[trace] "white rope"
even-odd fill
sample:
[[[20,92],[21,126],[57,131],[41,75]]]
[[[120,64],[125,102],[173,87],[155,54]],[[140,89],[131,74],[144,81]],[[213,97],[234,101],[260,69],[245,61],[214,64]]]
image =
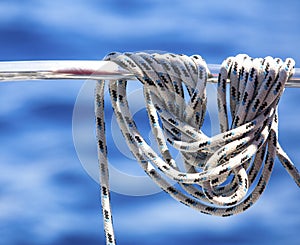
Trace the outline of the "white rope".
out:
[[[299,187],[300,185],[300,176],[296,168],[280,146],[278,142],[278,123],[277,106],[286,82],[292,75],[295,62],[291,59],[282,60],[269,57],[262,59],[253,59],[246,55],[239,55],[227,58],[221,65],[218,81],[217,99],[221,133],[211,137],[205,135],[201,130],[204,120],[206,109],[206,85],[209,75],[209,71],[205,62],[201,56],[196,55],[189,57],[184,55],[135,53],[111,53],[104,59],[112,61],[136,75],[137,79],[143,83],[144,95],[151,128],[159,149],[159,153],[155,152],[144,140],[132,118],[128,105],[125,80],[110,81],[109,88],[112,104],[119,126],[130,150],[146,173],[151,177],[154,182],[175,199],[186,205],[206,214],[222,216],[230,216],[244,211],[256,202],[264,190],[270,177],[276,155]],[[115,244],[111,213],[104,116],[104,80],[96,84],[96,100],[95,104],[98,144],[98,153],[100,169],[101,197],[105,231],[107,244]],[[172,156],[169,149],[172,146],[180,152],[185,166],[185,172],[181,171]],[[230,78],[230,113],[232,120],[228,121],[226,81]],[[177,182],[175,186],[168,182],[167,177]],[[184,92],[183,86],[188,92],[188,96]]]

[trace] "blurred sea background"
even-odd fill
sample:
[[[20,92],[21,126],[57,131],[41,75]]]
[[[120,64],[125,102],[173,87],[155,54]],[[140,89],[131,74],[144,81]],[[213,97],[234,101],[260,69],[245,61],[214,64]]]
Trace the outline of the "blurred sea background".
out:
[[[80,59],[102,59],[108,52],[121,51],[160,50],[191,55],[196,53],[202,55],[208,63],[221,63],[224,58],[241,53],[246,53],[253,57],[264,57],[268,55],[284,58],[293,57],[300,68],[300,2],[295,0],[277,1],[233,1],[126,0],[43,0],[0,0],[0,61],[19,60]],[[73,143],[72,124],[73,109],[80,89],[87,81],[53,80],[4,83],[0,85],[0,245],[59,245],[104,244],[104,237],[98,184],[88,175],[78,157]],[[127,195],[117,190],[112,193],[112,203],[117,240],[120,245],[147,244],[207,244],[211,245],[244,244],[280,244],[293,245],[300,244],[299,232],[300,226],[300,190],[277,160],[269,185],[260,200],[246,212],[233,217],[225,218],[207,216],[186,207],[162,192],[151,195]],[[289,89],[284,92],[279,105],[280,143],[300,169],[300,120],[299,107],[300,89]],[[109,139],[109,161],[126,173],[127,167],[139,174],[135,162],[118,151],[113,140]],[[92,159],[96,159],[95,148],[90,151]],[[73,139],[81,143],[80,134]],[[89,101],[87,110],[93,110]],[[141,115],[137,121],[144,123]],[[89,138],[93,148],[94,138]],[[107,108],[108,116],[113,112]],[[86,140],[82,131],[82,142]],[[111,127],[107,126],[110,135]]]

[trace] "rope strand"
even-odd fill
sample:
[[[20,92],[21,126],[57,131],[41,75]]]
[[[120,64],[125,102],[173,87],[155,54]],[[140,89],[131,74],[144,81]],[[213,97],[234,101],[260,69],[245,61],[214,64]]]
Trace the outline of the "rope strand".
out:
[[[201,130],[206,112],[206,84],[210,73],[205,61],[198,55],[191,56],[168,54],[126,53],[111,53],[104,59],[114,62],[135,75],[143,85],[146,107],[152,132],[158,146],[159,152],[155,152],[146,142],[140,133],[129,109],[126,91],[127,80],[113,80],[108,84],[112,104],[119,126],[129,148],[141,167],[157,185],[175,199],[184,204],[206,214],[221,216],[230,216],[244,211],[254,204],[263,192],[271,175],[276,155],[300,188],[300,175],[296,168],[278,143],[278,117],[277,106],[287,80],[292,76],[295,62],[289,58],[284,61],[267,57],[263,59],[253,59],[244,54],[227,58],[221,65],[218,81],[217,98],[221,133],[211,137],[204,134]],[[115,240],[111,214],[104,115],[104,81],[97,83],[95,105],[98,145],[98,154],[100,169],[101,197],[106,240],[106,244],[115,244]],[[185,171],[181,171],[170,151],[171,146],[179,151],[184,163]],[[231,100],[227,103],[227,94],[229,90]],[[177,182],[177,185],[171,184],[167,178]],[[228,91],[226,85],[229,78],[230,86]],[[229,113],[226,104],[230,105]],[[183,92],[185,88],[189,95]]]

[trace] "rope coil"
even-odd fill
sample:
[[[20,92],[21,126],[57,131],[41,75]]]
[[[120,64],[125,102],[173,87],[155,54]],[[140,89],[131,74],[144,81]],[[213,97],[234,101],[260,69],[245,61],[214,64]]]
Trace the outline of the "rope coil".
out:
[[[109,90],[112,104],[119,126],[129,148],[145,172],[151,177],[154,182],[175,199],[186,205],[206,214],[222,216],[230,216],[244,211],[256,202],[266,187],[271,174],[276,155],[297,184],[300,188],[300,177],[299,173],[278,142],[278,117],[277,106],[284,89],[284,85],[293,73],[295,62],[289,58],[284,61],[278,58],[253,59],[243,54],[228,58],[222,63],[218,78],[217,99],[221,133],[211,137],[204,134],[201,130],[206,112],[207,97],[206,92],[206,84],[210,75],[206,62],[198,55],[191,56],[170,54],[126,53],[111,53],[105,59],[113,62],[133,73],[142,84],[150,125],[160,153],[153,150],[146,142],[138,130],[130,112],[126,92],[127,80],[112,80],[109,84]],[[96,84],[95,106],[98,146],[98,156],[100,168],[101,197],[105,231],[107,244],[115,244],[110,202],[107,154],[105,135],[104,108],[104,80]],[[169,151],[171,146],[180,152],[186,170],[182,172]],[[170,184],[166,178],[176,181],[177,185]],[[228,78],[230,81],[229,90],[226,86]],[[229,103],[227,96],[229,92]],[[185,88],[188,94],[184,92]]]

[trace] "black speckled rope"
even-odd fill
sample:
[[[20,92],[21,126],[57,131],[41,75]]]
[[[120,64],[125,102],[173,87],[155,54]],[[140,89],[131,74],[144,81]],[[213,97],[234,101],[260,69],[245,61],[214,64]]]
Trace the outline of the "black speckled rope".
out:
[[[136,75],[137,79],[143,83],[144,95],[151,128],[159,149],[159,153],[155,152],[146,142],[140,134],[129,110],[126,93],[126,80],[110,81],[109,88],[112,104],[119,126],[130,150],[145,171],[153,180],[158,185],[175,199],[186,205],[206,214],[222,216],[230,216],[244,211],[256,202],[266,187],[272,171],[276,155],[300,187],[300,176],[296,168],[282,149],[278,142],[278,123],[277,106],[286,82],[292,75],[295,62],[291,59],[282,60],[269,57],[262,59],[253,59],[246,55],[239,55],[227,58],[221,65],[218,81],[218,93],[217,98],[221,133],[211,137],[206,136],[201,130],[206,111],[206,83],[210,72],[201,56],[195,55],[190,57],[183,55],[168,54],[128,53],[113,53],[104,58],[114,62]],[[115,240],[111,214],[108,170],[107,161],[107,148],[105,138],[104,107],[104,80],[96,84],[95,106],[98,144],[98,154],[100,169],[101,197],[105,232],[107,244],[115,244]],[[184,173],[179,169],[169,150],[171,146],[178,150],[181,154],[185,168]],[[233,120],[229,121],[226,97],[226,82],[230,79],[230,113]],[[161,176],[160,172],[169,178],[177,182],[178,186],[170,184],[166,178]],[[184,86],[189,94],[184,94]]]

